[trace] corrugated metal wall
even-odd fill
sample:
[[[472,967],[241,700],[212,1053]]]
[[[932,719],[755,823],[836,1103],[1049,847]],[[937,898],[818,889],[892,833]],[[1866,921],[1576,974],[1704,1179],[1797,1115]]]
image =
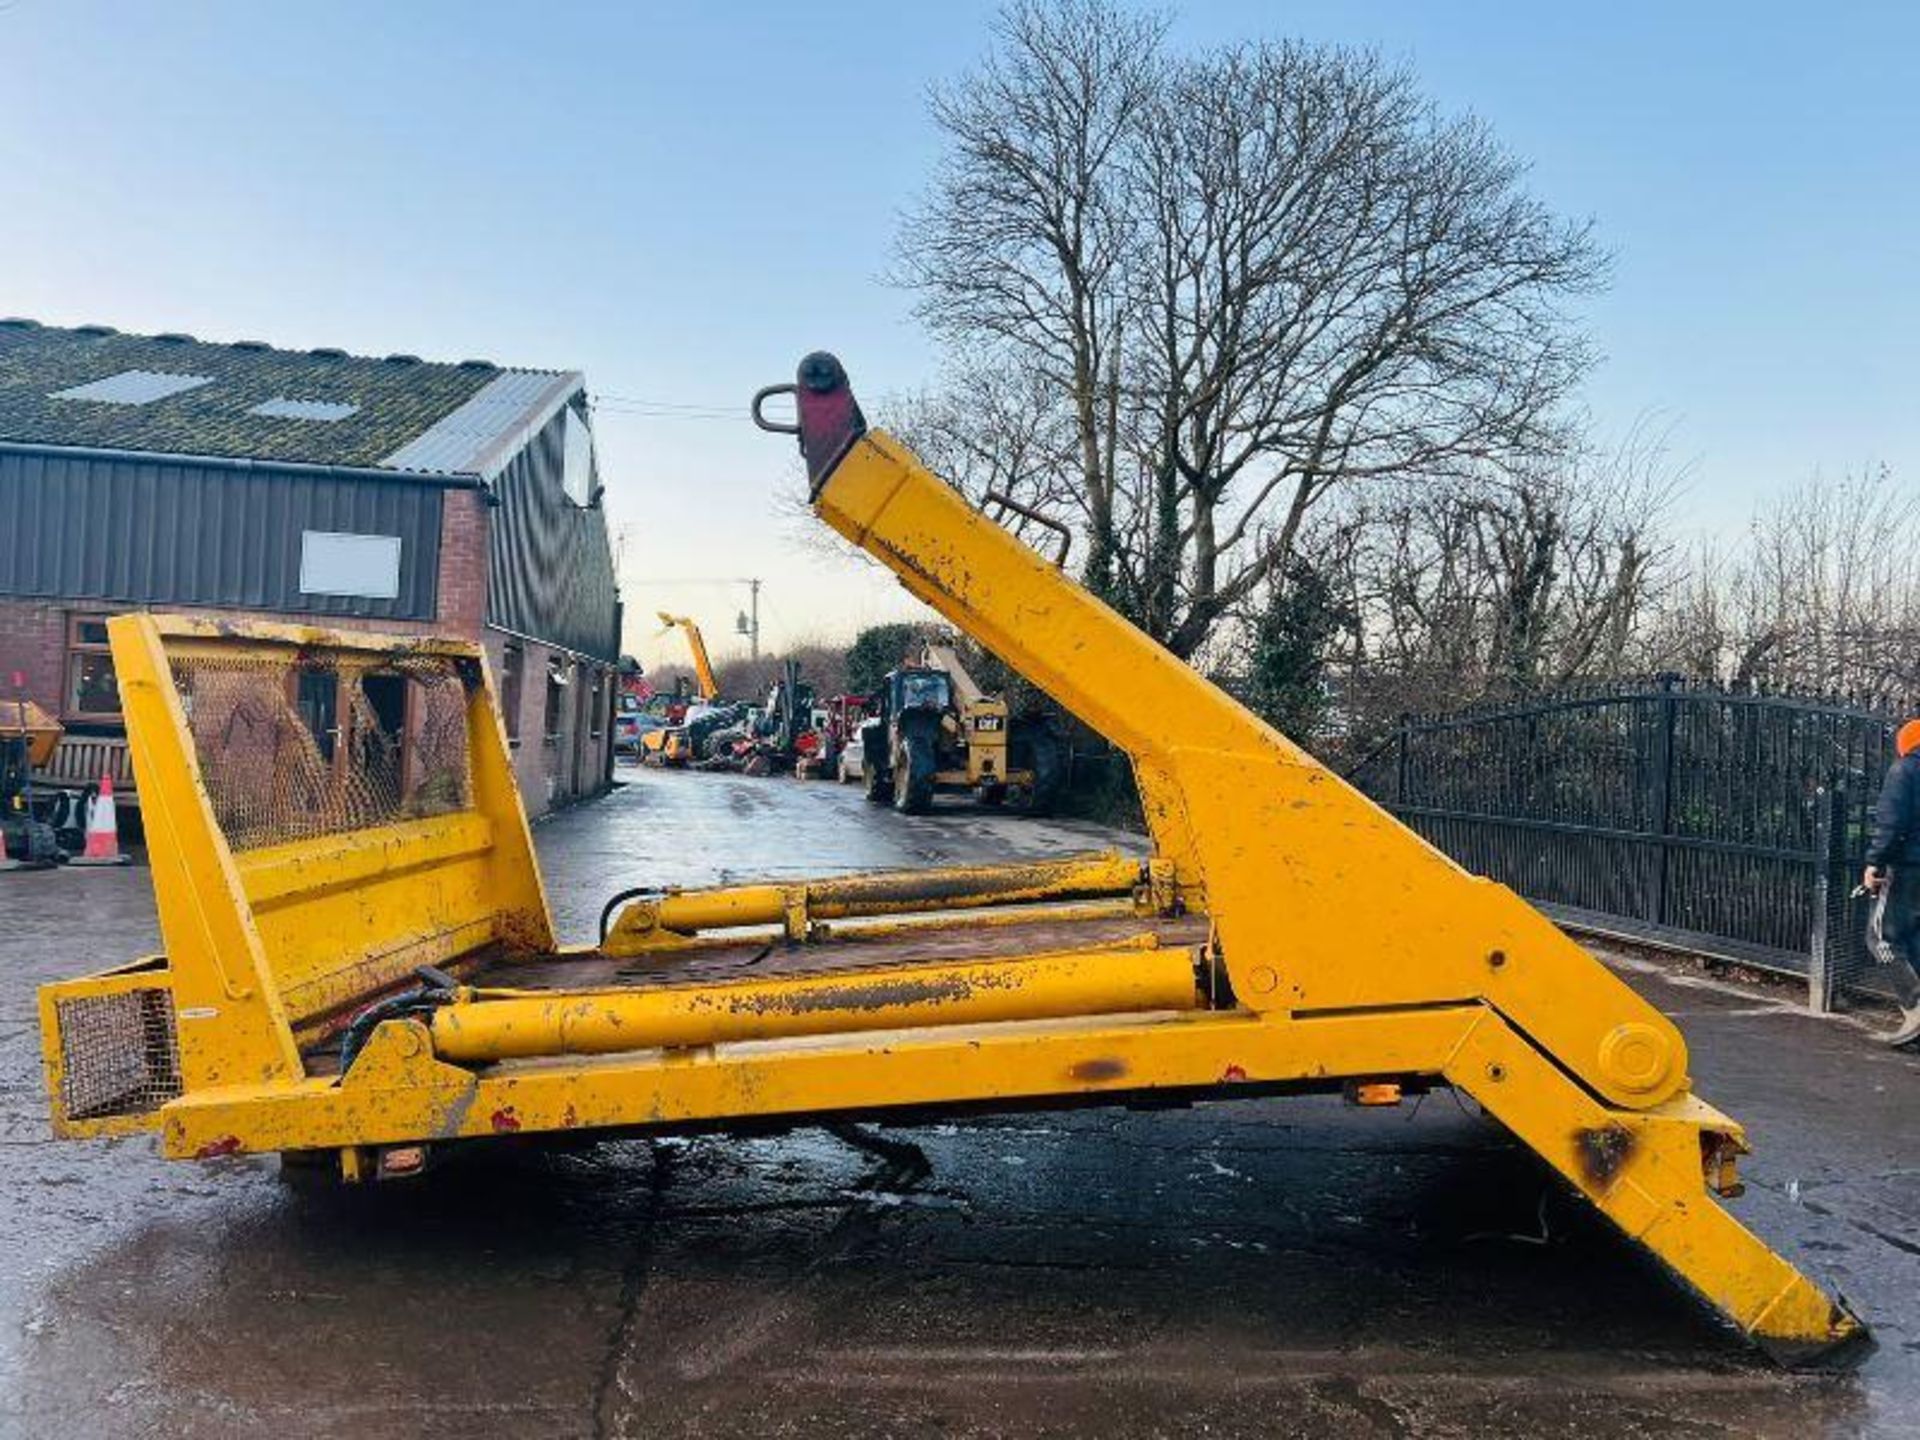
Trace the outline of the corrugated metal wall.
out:
[[[618,659],[617,586],[604,510],[574,505],[563,489],[566,413],[564,407],[492,483],[499,501],[491,529],[488,621],[495,626],[609,661]]]
[[[137,604],[183,604],[423,620],[435,615],[442,495],[437,486],[265,468],[234,470],[171,461],[0,452],[0,595],[116,601]],[[399,536],[402,540],[398,597],[392,599],[303,595],[299,589],[302,532],[308,530]]]

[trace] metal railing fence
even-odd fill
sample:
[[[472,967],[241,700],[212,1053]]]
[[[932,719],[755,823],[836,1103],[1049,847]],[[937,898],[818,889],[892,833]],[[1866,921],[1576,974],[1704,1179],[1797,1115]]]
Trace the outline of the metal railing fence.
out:
[[[1863,908],[1848,898],[1863,863],[1872,807],[1893,750],[1894,719],[1876,711],[1828,699],[1744,693],[1662,676],[1441,716],[1409,717],[1348,776],[1461,865],[1501,881],[1570,924],[1661,942],[1808,979],[1811,1003],[1825,1009],[1843,990],[1883,991],[1881,973],[1862,943]]]

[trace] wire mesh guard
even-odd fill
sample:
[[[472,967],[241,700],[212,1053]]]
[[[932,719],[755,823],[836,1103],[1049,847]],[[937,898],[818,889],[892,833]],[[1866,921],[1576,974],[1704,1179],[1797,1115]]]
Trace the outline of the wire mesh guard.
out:
[[[118,993],[58,999],[54,1002],[61,1058],[60,1097],[62,1112],[68,1120],[80,1121],[146,1113],[181,1095],[182,1087],[171,991],[161,987],[144,987]]]
[[[472,792],[466,714],[471,669],[451,657],[399,654],[190,655],[173,657],[172,668],[216,819],[236,852],[468,809]]]

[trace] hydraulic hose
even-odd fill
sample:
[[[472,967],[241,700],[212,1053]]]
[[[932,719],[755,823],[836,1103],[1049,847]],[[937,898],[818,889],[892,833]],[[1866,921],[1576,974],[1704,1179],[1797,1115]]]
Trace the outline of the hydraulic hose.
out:
[[[432,966],[421,966],[413,973],[422,983],[418,986],[374,1002],[355,1015],[342,1032],[339,1079],[344,1079],[378,1026],[388,1020],[428,1014],[451,999],[459,983],[454,977]]]

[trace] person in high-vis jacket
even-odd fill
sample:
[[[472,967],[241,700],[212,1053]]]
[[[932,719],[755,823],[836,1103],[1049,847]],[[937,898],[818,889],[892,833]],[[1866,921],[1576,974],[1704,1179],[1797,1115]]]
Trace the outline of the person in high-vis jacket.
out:
[[[1920,718],[1907,721],[1896,734],[1897,759],[1889,769],[1878,799],[1862,887],[1876,898],[1869,924],[1869,939],[1877,959],[1890,970],[1896,999],[1902,1009],[1902,1021],[1880,1038],[1889,1045],[1904,1045],[1920,1038]]]

